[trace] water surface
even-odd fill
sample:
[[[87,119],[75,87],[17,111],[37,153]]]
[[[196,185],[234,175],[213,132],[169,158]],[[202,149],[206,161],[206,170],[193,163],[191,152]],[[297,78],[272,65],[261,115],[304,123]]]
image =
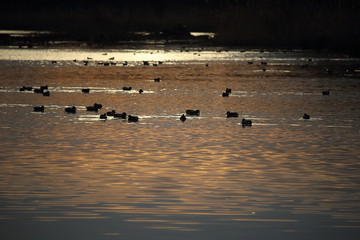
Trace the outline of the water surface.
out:
[[[92,50],[0,49],[0,57],[0,224],[0,239],[340,239],[358,239],[360,235],[360,186],[359,89],[359,60],[327,53],[295,51],[227,51],[207,49],[152,49]],[[105,121],[99,119],[99,114],[113,110],[139,116],[137,124],[110,117]],[[49,85],[50,97],[19,90],[21,86],[36,86]],[[182,122],[178,118],[188,109],[200,109],[201,115]],[[86,107],[97,102],[105,106],[98,113],[86,111]],[[64,107],[77,106],[77,114],[65,114]],[[238,111],[240,118],[226,118],[226,111]],[[241,118],[252,119],[252,127],[242,127]],[[43,113],[33,112],[33,106],[46,106]],[[233,89],[229,97],[222,97],[222,93],[227,88]],[[81,93],[81,88],[91,88],[90,94]],[[305,112],[311,116],[310,120],[301,119]],[[321,95],[323,90],[330,90],[330,96]],[[132,91],[121,90],[125,86],[132,86]],[[150,66],[144,66],[142,61],[150,61]],[[153,82],[156,77],[161,77],[161,82]],[[105,62],[114,63],[104,67]]]

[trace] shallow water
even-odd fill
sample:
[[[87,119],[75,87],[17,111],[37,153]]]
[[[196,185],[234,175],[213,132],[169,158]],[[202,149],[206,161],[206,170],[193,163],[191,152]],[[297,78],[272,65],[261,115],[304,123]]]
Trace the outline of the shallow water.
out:
[[[140,50],[86,50],[0,49],[0,170],[0,239],[358,239],[360,235],[360,136],[359,59],[314,52],[290,51],[261,52],[257,51],[219,51],[191,49],[173,50],[146,49]],[[110,117],[105,121],[99,119],[99,114],[113,110],[139,116],[137,124]],[[20,92],[19,87],[48,85],[51,96],[47,97],[31,92]],[[178,118],[188,109],[200,109],[201,115],[182,122]],[[86,107],[96,103],[103,103],[104,108],[97,113],[86,111]],[[253,121],[252,127],[243,127],[240,122],[243,117]],[[77,106],[77,114],[64,113],[64,107]],[[226,118],[226,111],[238,111],[240,118]],[[45,113],[32,112],[33,106],[45,105]],[[98,64],[112,57],[115,65],[105,66]],[[229,97],[220,96],[227,87],[233,89]],[[303,120],[302,115],[306,112],[311,116],[310,120]],[[81,88],[90,88],[90,94],[81,93]],[[330,89],[330,96],[323,96],[321,91]],[[121,90],[125,86],[132,86],[132,91]],[[151,66],[143,66],[143,61],[149,61]],[[159,83],[152,80],[158,77],[162,78]],[[145,91],[141,94],[137,93],[140,88]],[[83,61],[90,61],[86,67]]]

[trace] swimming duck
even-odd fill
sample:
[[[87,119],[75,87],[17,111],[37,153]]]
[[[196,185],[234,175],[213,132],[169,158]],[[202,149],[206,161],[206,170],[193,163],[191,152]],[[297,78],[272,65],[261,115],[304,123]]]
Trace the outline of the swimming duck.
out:
[[[304,119],[310,119],[310,116],[308,114],[304,113],[303,118]]]
[[[242,125],[243,127],[248,126],[252,126],[252,121],[251,120],[247,120],[243,118],[242,121]]]
[[[228,111],[226,112],[227,118],[234,117],[238,117],[238,113],[236,112],[232,112]]]
[[[20,91],[32,91],[33,88],[31,87],[22,86],[19,90]]]
[[[43,96],[50,96],[50,92],[48,91],[44,92],[43,91]]]
[[[326,90],[322,92],[322,95],[330,95],[330,91],[328,90]]]
[[[104,113],[105,114],[101,114],[99,118],[102,119],[107,119],[107,115]]]
[[[181,115],[180,120],[184,122],[186,119],[186,117],[183,113],[182,116]]]
[[[133,88],[131,87],[123,87],[122,90],[127,91],[129,91]]]
[[[198,116],[200,115],[200,111],[198,110],[186,110],[186,114],[188,115],[195,116],[193,115]]]
[[[228,97],[229,95],[229,93],[225,92],[223,92],[222,95],[222,97]]]
[[[136,116],[128,115],[128,121],[131,122],[136,122],[140,119]]]
[[[65,108],[65,112],[70,113],[76,113],[76,107],[75,106],[71,107]]]
[[[114,116],[116,112],[117,111],[113,110],[111,111],[106,113],[107,116]]]
[[[154,81],[156,82],[160,82],[161,79],[159,78],[155,78]]]
[[[123,113],[119,114],[121,113],[116,113],[114,114],[114,118],[119,118],[126,119],[127,115],[124,111]]]
[[[82,92],[85,93],[89,93],[90,91],[90,89],[88,88],[84,89],[82,89]]]
[[[32,111],[37,112],[44,112],[45,107],[43,106],[37,106],[33,108],[34,110]]]

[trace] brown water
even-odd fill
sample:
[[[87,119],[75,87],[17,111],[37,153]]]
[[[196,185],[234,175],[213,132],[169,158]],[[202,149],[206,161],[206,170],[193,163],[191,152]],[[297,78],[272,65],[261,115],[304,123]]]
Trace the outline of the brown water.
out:
[[[114,52],[116,65],[107,67],[96,64],[106,55],[88,50],[86,54],[93,57],[88,66],[84,66],[82,60],[72,63],[74,52],[61,50],[47,59],[35,54],[35,58],[21,60],[29,54],[15,50],[20,57],[13,59],[6,57],[10,50],[3,50],[0,68],[0,239],[242,239],[358,239],[360,235],[360,125],[360,79],[358,59],[341,58],[314,53],[210,52],[172,52],[146,53],[130,61],[128,66],[121,65],[133,52]],[[105,121],[99,119],[100,113],[113,110],[139,116],[139,122],[131,123],[110,117]],[[50,97],[17,90],[23,86],[49,85]],[[188,109],[200,109],[200,117],[188,117],[184,123],[178,119]],[[97,113],[87,112],[85,107],[97,102],[105,107]],[[166,62],[157,66],[142,66],[142,60],[154,61],[159,59]],[[76,114],[66,114],[63,108],[75,105],[78,109]],[[241,127],[242,117],[253,120],[252,127]],[[237,111],[241,117],[226,119],[226,111]],[[33,106],[45,105],[45,113],[33,113]],[[229,97],[220,96],[227,87],[233,90]],[[90,94],[81,93],[81,88],[91,88]],[[122,91],[123,86],[131,86],[133,91]],[[310,120],[301,119],[305,112],[311,116]],[[324,97],[321,92],[329,89],[331,94]],[[334,69],[332,74],[326,73],[325,68]],[[162,78],[159,83],[152,80],[158,77]],[[267,61],[268,65],[261,65],[259,61]],[[345,72],[350,65],[354,71]],[[53,65],[48,59],[59,61]],[[140,88],[144,90],[143,94],[137,93]],[[301,68],[302,63],[310,66]]]

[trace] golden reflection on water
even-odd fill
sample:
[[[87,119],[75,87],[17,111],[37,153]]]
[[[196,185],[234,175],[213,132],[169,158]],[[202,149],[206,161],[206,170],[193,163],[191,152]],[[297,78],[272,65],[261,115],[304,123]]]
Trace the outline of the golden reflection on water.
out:
[[[332,79],[304,82],[299,72],[290,67],[285,71],[275,71],[270,73],[254,72],[259,67],[240,64],[219,64],[208,67],[197,65],[166,66],[147,68],[140,66],[128,68],[77,67],[51,68],[24,67],[20,71],[11,67],[0,67],[4,92],[0,92],[1,100],[1,179],[0,184],[3,214],[0,219],[16,218],[16,213],[29,213],[35,222],[62,221],[74,219],[110,219],[112,214],[125,215],[124,221],[134,224],[148,223],[144,228],[178,231],[202,231],[205,220],[193,221],[195,217],[210,217],[213,224],[225,221],[298,223],[304,221],[296,216],[308,214],[330,216],[335,219],[346,220],[350,227],[356,228],[360,220],[359,209],[359,148],[358,128],[359,110],[353,112],[351,106],[358,104],[359,98],[347,97],[348,93],[354,93],[349,84]],[[98,114],[86,112],[85,107],[96,102],[105,106],[101,113],[114,109],[141,116],[139,123],[133,124],[120,120],[99,121]],[[17,92],[17,87],[24,85],[39,86],[46,83],[53,92],[50,98]],[[242,128],[240,119],[225,119],[226,110],[239,112],[241,116],[254,120],[254,126]],[[189,117],[183,124],[178,118],[187,109],[201,109],[201,117]],[[146,90],[144,94],[113,91],[128,85]],[[325,85],[338,90],[324,102],[321,91]],[[77,115],[66,114],[62,108],[73,105],[80,106]],[[47,108],[43,114],[32,114],[32,106],[44,104]],[[234,89],[234,95],[228,98],[220,97],[226,86]],[[81,87],[98,88],[102,90],[88,94],[81,94]],[[314,116],[309,122],[300,118],[305,111]],[[341,79],[353,85],[360,86],[351,79]],[[156,77],[161,77],[161,83],[150,81]],[[338,112],[346,119],[338,119]],[[276,212],[287,212],[277,217]],[[177,220],[169,218],[175,216],[181,218]],[[292,228],[283,231],[296,232]]]

